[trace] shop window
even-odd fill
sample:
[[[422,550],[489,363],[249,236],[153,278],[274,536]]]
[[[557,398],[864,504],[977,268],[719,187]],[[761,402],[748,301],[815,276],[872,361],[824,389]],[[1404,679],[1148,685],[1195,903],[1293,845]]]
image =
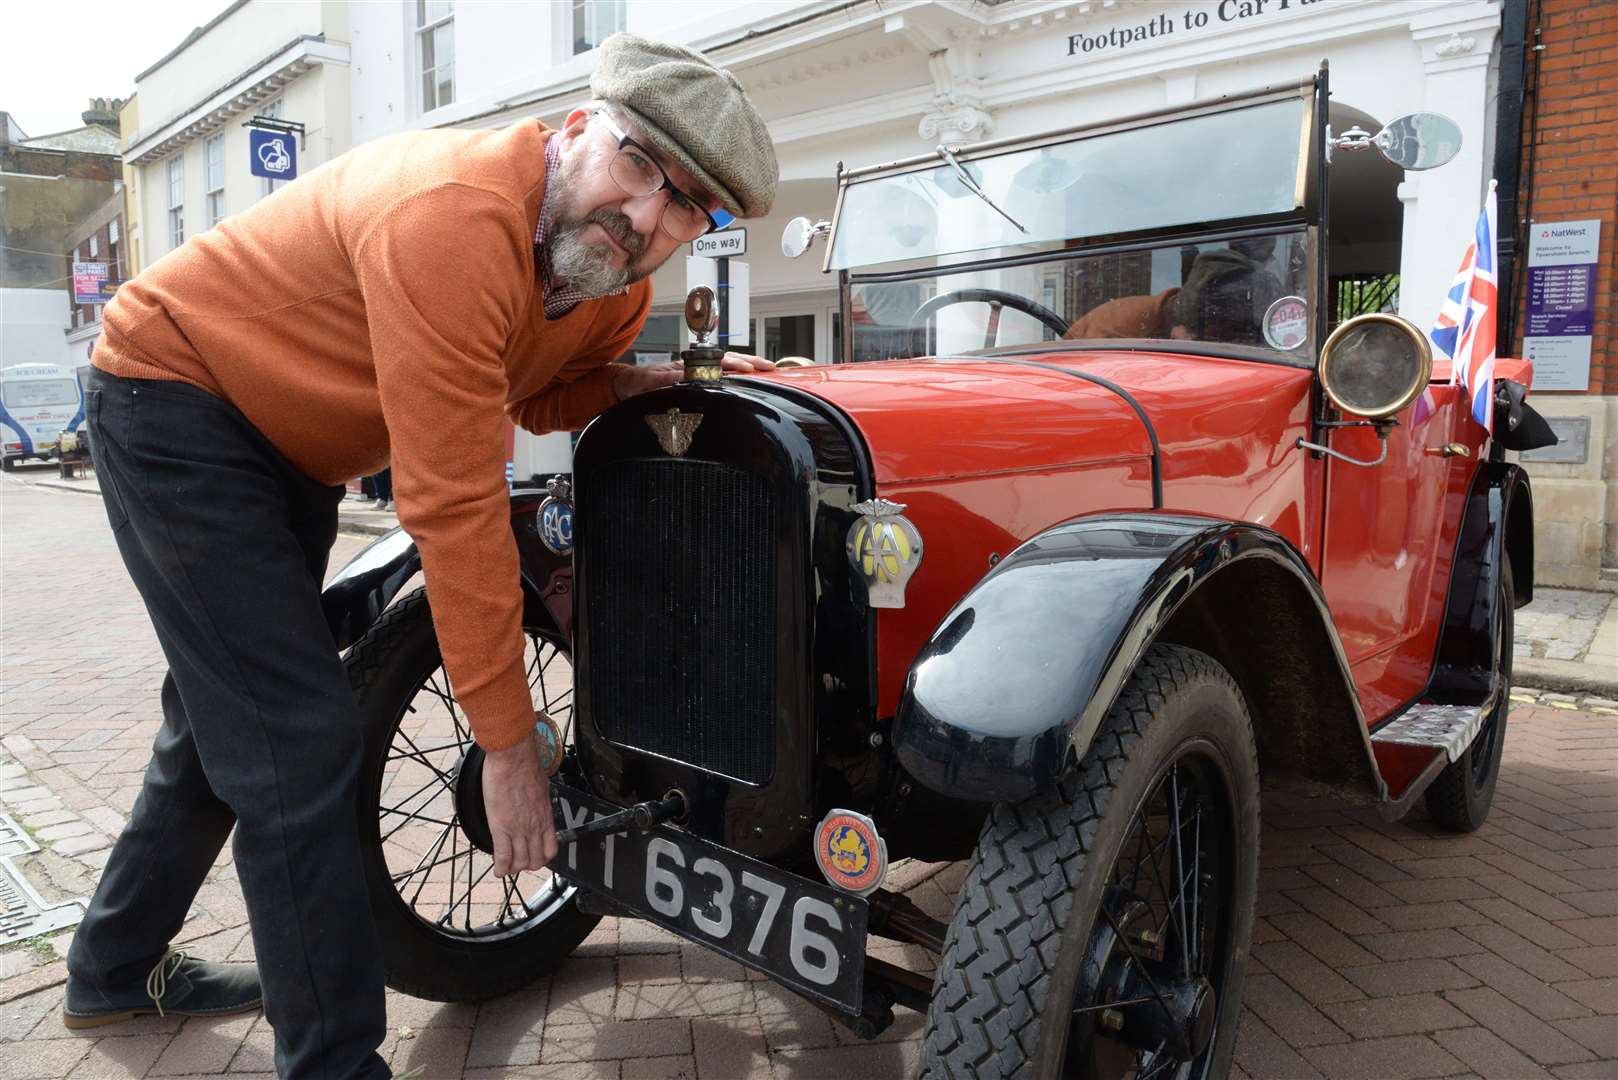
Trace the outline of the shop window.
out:
[[[626,29],[626,0],[571,0],[573,53],[577,55],[595,48],[608,36]]]
[[[209,137],[205,142],[206,226],[212,229],[225,215],[225,187],[224,134]]]
[[[428,112],[452,103],[455,99],[454,78],[453,0],[416,0],[416,28],[417,48],[421,78],[421,111]]]
[[[179,247],[185,239],[184,216],[185,183],[183,151],[167,161],[169,242],[171,249]]]

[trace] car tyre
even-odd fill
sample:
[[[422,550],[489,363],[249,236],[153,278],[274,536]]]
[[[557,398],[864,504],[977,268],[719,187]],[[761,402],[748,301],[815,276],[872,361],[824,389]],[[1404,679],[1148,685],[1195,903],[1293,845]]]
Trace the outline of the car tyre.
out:
[[[1160,644],[1150,648],[1104,719],[1084,758],[1052,790],[993,809],[978,839],[940,958],[923,1039],[921,1076],[974,1078],[1135,1075],[1222,1077],[1230,1067],[1251,938],[1258,870],[1259,781],[1253,732],[1243,697],[1229,673],[1209,656],[1189,648]],[[1184,970],[1198,971],[1216,996],[1201,1009],[1176,1016],[1161,997],[1184,1001]],[[1146,840],[1157,880],[1195,883],[1194,898],[1182,886],[1177,920],[1173,895],[1150,899],[1151,880],[1141,880]],[[1190,842],[1189,821],[1169,831],[1166,795],[1190,812],[1183,790],[1196,793],[1197,840]],[[1155,1052],[1139,1048],[1144,1031],[1164,1024],[1187,1035],[1177,1055],[1163,1042]],[[1159,1000],[1131,1004],[1122,987],[1144,985],[1141,974],[1156,971]],[[1173,833],[1181,852],[1165,851],[1171,872],[1164,876],[1156,860]]]
[[[479,872],[492,877],[490,856],[474,850],[459,827],[452,788],[456,758],[472,745],[470,732],[454,715],[453,694],[446,679],[425,591],[420,588],[390,608],[344,658],[365,731],[364,756],[359,784],[358,813],[365,877],[382,946],[388,986],[418,998],[450,1002],[480,1001],[509,993],[552,974],[601,920],[579,910],[576,891],[544,871],[519,876],[521,893],[506,897],[498,919],[485,922],[491,894],[466,892],[467,926],[462,929],[458,913],[445,924],[435,918],[443,902],[430,899],[448,889],[448,907],[459,912],[456,889]],[[411,813],[420,812],[428,838],[446,821],[450,823],[425,872],[400,881],[398,842],[392,838],[404,815],[383,805],[394,789],[408,792],[423,775],[431,784],[439,774],[448,778],[444,789],[401,798],[399,805]],[[568,656],[568,642],[550,629],[524,628],[538,659]],[[420,715],[446,709],[430,747],[421,745],[423,728],[400,735],[407,718],[421,725]],[[560,713],[541,675],[535,706]],[[418,768],[408,782],[399,783],[401,762]],[[452,854],[447,873],[436,870],[446,851]],[[478,926],[472,927],[473,910],[480,912]],[[529,663],[531,685],[537,660]]]
[[[1498,779],[1509,713],[1514,641],[1514,581],[1510,565],[1508,561],[1502,565],[1497,591],[1493,645],[1495,652],[1493,667],[1499,696],[1489,716],[1462,755],[1444,769],[1424,793],[1429,817],[1445,830],[1460,833],[1475,831],[1483,824],[1490,810]]]

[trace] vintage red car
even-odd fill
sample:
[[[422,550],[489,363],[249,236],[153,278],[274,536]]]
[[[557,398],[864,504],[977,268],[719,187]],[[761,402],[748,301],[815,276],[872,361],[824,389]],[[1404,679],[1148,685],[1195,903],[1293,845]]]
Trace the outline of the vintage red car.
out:
[[[1514,610],[1533,595],[1533,528],[1529,480],[1501,452],[1543,438],[1544,425],[1523,402],[1530,366],[1502,359],[1491,439],[1419,329],[1391,314],[1353,311],[1363,294],[1343,282],[1397,272],[1397,218],[1333,198],[1393,200],[1402,168],[1432,167],[1453,153],[1454,127],[1431,115],[1402,118],[1374,137],[1332,121],[1324,77],[1128,122],[969,147],[843,173],[831,224],[794,223],[784,245],[797,254],[820,235],[842,284],[841,361],[720,379],[715,348],[688,351],[686,384],[620,403],[582,433],[571,477],[514,494],[539,725],[559,739],[558,812],[569,840],[548,872],[493,879],[478,781],[482,759],[456,709],[421,592],[395,599],[419,565],[403,533],[381,540],[334,579],[326,602],[371,733],[360,816],[391,984],[429,999],[475,999],[508,991],[554,971],[606,913],[647,920],[768,974],[868,1037],[890,1023],[894,1005],[927,1012],[922,1069],[928,1076],[1222,1076],[1229,1068],[1254,916],[1261,785],[1300,779],[1400,815],[1419,800],[1445,829],[1475,829],[1490,808],[1506,729]],[[971,861],[948,924],[882,886],[887,865],[900,859]],[[937,953],[934,977],[868,955],[871,934]],[[697,333],[712,325],[701,294],[686,312]]]

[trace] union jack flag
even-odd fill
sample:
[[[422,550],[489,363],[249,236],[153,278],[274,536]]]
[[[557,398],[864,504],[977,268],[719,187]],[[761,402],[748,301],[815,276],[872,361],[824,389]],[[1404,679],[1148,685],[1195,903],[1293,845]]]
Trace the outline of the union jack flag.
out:
[[[1465,389],[1473,418],[1492,434],[1493,378],[1496,356],[1496,319],[1498,300],[1496,245],[1497,203],[1495,182],[1491,180],[1486,200],[1476,224],[1474,240],[1470,243],[1429,335],[1437,349],[1452,360],[1451,382]]]

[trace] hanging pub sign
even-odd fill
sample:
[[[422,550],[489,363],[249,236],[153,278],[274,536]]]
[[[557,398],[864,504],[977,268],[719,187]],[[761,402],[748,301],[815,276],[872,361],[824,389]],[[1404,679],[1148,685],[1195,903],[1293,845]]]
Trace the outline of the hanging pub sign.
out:
[[[109,264],[103,261],[85,261],[73,260],[72,265],[72,274],[74,302],[78,304],[106,304],[117,290],[118,282],[109,281]]]
[[[297,174],[297,144],[292,132],[255,127],[251,127],[249,132],[250,140],[252,174],[274,180],[293,180]]]

